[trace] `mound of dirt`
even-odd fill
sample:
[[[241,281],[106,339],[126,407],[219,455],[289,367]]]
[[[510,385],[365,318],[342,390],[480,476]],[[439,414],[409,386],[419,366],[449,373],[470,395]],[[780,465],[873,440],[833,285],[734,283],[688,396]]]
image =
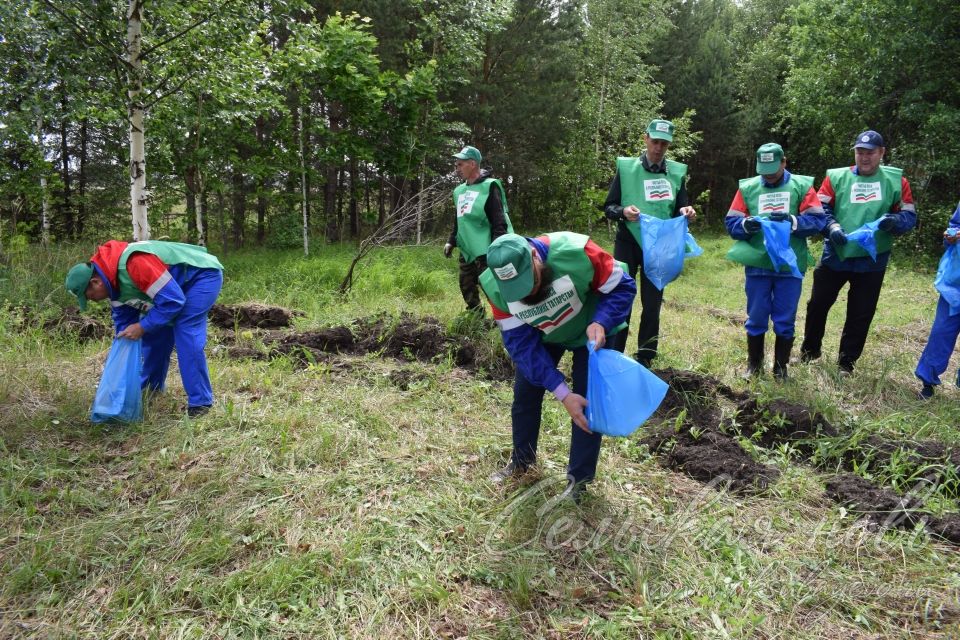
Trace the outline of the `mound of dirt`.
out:
[[[778,477],[779,471],[757,462],[744,450],[736,440],[725,434],[710,430],[694,434],[687,428],[675,433],[671,428],[663,427],[643,439],[652,452],[658,453],[665,467],[683,473],[703,483],[718,483],[735,492],[752,492],[764,489]]]
[[[62,315],[51,319],[44,320],[42,325],[44,330],[48,332],[58,332],[72,334],[82,340],[98,340],[106,337],[110,337],[113,333],[112,327],[104,324],[90,316],[81,313],[77,307],[66,307]]]
[[[755,398],[747,398],[737,405],[736,428],[740,433],[766,448],[773,448],[780,443],[791,443],[807,457],[813,454],[816,438],[837,437],[838,431],[820,413],[812,412],[806,407],[780,399],[762,404]]]
[[[878,487],[869,481],[854,474],[845,474],[834,477],[826,483],[826,495],[833,500],[847,507],[853,512],[862,516],[879,525],[889,528],[898,528],[911,527],[921,520],[923,515],[919,510],[923,508],[922,502],[918,499],[910,496],[902,497],[890,489]]]
[[[242,328],[279,328],[291,326],[294,316],[304,315],[300,312],[275,306],[271,306],[254,303],[232,305],[214,304],[209,313],[210,322],[214,325],[225,329]]]
[[[514,376],[513,364],[502,349],[482,349],[477,342],[465,337],[448,334],[439,320],[431,317],[418,317],[406,313],[396,318],[382,314],[356,320],[349,324],[302,332],[269,332],[260,334],[266,350],[253,349],[247,346],[230,346],[226,350],[229,357],[264,359],[284,355],[305,366],[320,361],[328,362],[331,354],[360,355],[374,353],[404,361],[436,362],[449,356],[457,366],[476,373],[482,371],[489,380],[508,380]]]
[[[762,490],[778,477],[777,470],[757,462],[740,445],[734,438],[721,431],[722,400],[744,400],[744,394],[736,392],[714,378],[690,371],[665,369],[654,372],[669,385],[668,393],[651,422],[656,425],[642,441],[654,452],[659,454],[661,462],[668,468],[685,474],[704,483],[719,482],[732,491],[747,492]]]

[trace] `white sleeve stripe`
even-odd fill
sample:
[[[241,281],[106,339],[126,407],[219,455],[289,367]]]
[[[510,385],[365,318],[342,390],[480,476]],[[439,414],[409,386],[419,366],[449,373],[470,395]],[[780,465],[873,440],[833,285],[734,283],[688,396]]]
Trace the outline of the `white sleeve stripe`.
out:
[[[514,316],[511,316],[507,318],[502,320],[496,320],[496,324],[502,332],[517,328],[525,324],[520,320]]]
[[[172,280],[172,276],[169,271],[165,271],[148,289],[145,293],[152,299],[153,299],[159,290],[163,288],[168,282]]]
[[[821,203],[828,204],[832,201],[832,197],[822,194],[818,194],[817,196]]]
[[[822,207],[810,207],[800,212],[801,215],[806,214],[821,214],[825,212]]]
[[[915,213],[915,205],[910,203],[902,203],[901,206],[901,210],[904,211],[909,211]]]
[[[732,209],[729,209],[726,215],[729,217],[729,216],[738,217],[746,217],[746,214],[744,212]]]
[[[604,294],[609,293],[616,288],[622,280],[624,273],[622,269],[619,265],[615,265],[611,274],[605,282],[600,286],[599,291]]]

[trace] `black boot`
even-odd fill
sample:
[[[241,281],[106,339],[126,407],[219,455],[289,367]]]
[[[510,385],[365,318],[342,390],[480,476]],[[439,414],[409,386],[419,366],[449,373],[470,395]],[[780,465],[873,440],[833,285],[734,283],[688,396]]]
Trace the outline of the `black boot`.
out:
[[[764,334],[753,336],[747,334],[748,358],[748,366],[743,378],[749,378],[762,374],[764,351]]]
[[[794,338],[788,338],[780,336],[776,336],[774,351],[774,355],[773,374],[776,379],[783,380],[787,378],[787,370],[794,341]]]

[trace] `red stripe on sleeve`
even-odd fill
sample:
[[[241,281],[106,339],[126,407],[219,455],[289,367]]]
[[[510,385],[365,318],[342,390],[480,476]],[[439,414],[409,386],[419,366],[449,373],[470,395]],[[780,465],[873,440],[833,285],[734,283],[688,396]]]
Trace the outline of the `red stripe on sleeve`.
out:
[[[136,287],[140,290],[144,292],[148,291],[155,281],[167,271],[166,265],[156,256],[152,254],[140,252],[135,252],[128,258],[126,266],[127,271]]]
[[[829,176],[826,176],[819,189],[818,194],[821,203],[828,204],[832,204],[835,199],[835,192],[832,186]]]
[[[610,277],[614,269],[615,262],[612,256],[591,240],[588,240],[584,249],[586,254],[594,268],[594,275],[591,284],[592,290],[599,290],[606,282]]]
[[[733,211],[737,211],[745,214],[745,215],[749,214],[748,209],[743,198],[741,191],[738,189],[731,204],[730,205],[729,210]]]
[[[800,205],[798,211],[803,212],[812,209],[822,210],[822,204],[813,188],[809,188]]]

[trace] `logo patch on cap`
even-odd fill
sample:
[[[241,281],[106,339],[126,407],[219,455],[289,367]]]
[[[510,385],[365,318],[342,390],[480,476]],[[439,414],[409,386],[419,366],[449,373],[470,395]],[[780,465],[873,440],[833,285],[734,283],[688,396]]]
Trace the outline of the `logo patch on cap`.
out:
[[[869,142],[870,139],[868,135],[864,135],[861,139],[861,142]]]
[[[495,274],[499,280],[509,280],[518,276],[518,272],[512,263],[508,263],[500,268],[492,268]]]
[[[655,130],[659,132],[665,132],[669,133],[669,124],[665,122],[658,122],[655,126]]]
[[[774,154],[771,152],[760,153],[760,162],[768,163],[769,162],[773,162],[775,158]]]

